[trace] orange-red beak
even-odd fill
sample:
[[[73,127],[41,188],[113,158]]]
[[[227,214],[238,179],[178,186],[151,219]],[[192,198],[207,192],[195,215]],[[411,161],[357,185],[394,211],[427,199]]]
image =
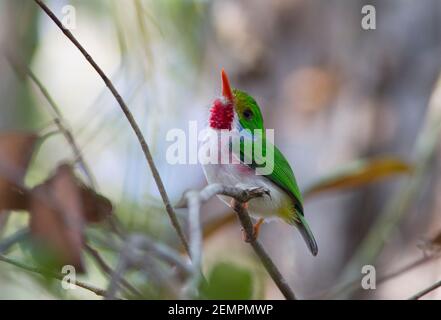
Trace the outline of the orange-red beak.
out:
[[[232,90],[229,83],[228,77],[224,69],[222,68],[221,74],[222,84],[222,95],[227,101],[232,102],[233,102],[233,97]]]

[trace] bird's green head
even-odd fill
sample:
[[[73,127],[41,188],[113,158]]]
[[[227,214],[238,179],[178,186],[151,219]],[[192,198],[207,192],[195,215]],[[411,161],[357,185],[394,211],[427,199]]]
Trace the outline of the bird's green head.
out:
[[[245,92],[241,91],[237,89],[233,89],[233,93],[234,109],[240,124],[242,128],[253,130],[256,129],[263,129],[263,118],[259,107],[255,99]]]
[[[238,129],[248,129],[252,131],[256,129],[263,129],[264,127],[262,114],[258,105],[254,98],[245,92],[237,89],[232,89],[225,71],[222,68],[222,98],[215,100],[210,111],[210,126],[215,129],[233,129],[234,121],[235,119],[241,128]]]

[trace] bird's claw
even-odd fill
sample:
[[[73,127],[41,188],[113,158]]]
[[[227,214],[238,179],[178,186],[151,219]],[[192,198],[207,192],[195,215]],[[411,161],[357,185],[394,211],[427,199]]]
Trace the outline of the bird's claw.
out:
[[[233,208],[235,208],[235,201],[236,201],[234,198],[230,200],[230,206]],[[246,209],[248,209],[248,202],[244,202],[246,203],[241,203],[242,207]]]
[[[257,187],[249,190],[250,194],[255,195],[259,195],[263,196],[265,193],[271,200],[271,194],[269,189],[262,187]]]

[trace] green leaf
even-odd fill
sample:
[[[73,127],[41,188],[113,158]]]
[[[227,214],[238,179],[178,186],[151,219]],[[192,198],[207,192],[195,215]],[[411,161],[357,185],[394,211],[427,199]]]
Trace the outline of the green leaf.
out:
[[[202,299],[211,299],[248,300],[253,298],[253,278],[251,272],[248,270],[229,263],[219,263],[214,266],[209,275],[207,283],[203,283],[200,291]]]
[[[321,179],[317,182],[311,185],[304,193],[305,197],[332,190],[357,187],[383,179],[394,175],[403,174],[408,174],[413,171],[413,166],[408,164],[397,158],[391,157],[378,157],[380,158],[368,159],[363,159],[352,162],[337,170],[333,173]]]

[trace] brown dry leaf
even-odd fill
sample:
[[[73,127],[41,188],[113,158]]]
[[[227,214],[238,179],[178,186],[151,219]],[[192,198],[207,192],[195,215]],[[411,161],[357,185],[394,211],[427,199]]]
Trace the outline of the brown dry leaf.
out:
[[[84,212],[84,216],[86,221],[91,223],[95,223],[99,222],[103,220],[107,217],[111,215],[113,208],[112,203],[105,197],[96,193],[95,191],[84,185],[80,184],[81,199],[82,201]]]
[[[31,160],[35,144],[38,138],[37,134],[27,133],[6,133],[0,134],[0,212],[4,210],[25,209],[27,206],[27,198],[25,192],[22,187],[24,178],[30,161]]]
[[[78,272],[83,270],[82,266],[81,253],[84,243],[84,228],[87,222],[99,222],[110,215],[113,209],[111,202],[80,182],[74,175],[73,170],[70,165],[64,164],[59,166],[54,176],[45,181],[44,183],[34,188],[31,192],[29,208],[31,215],[31,220],[30,225],[32,233],[35,239],[52,251],[62,264],[69,264],[75,266]]]
[[[362,160],[358,160],[350,164],[315,183],[304,191],[304,196],[306,197],[326,191],[330,191],[338,189],[358,187],[391,176],[399,174],[410,173],[414,167],[397,158],[391,157],[382,157],[380,158]]]
[[[29,208],[31,215],[30,226],[33,237],[41,244],[52,252],[60,263],[72,265],[79,271],[83,270],[81,253],[84,242],[83,230],[85,225],[84,210],[81,198],[82,196],[72,169],[69,165],[60,165],[54,176],[35,188],[31,191]]]

